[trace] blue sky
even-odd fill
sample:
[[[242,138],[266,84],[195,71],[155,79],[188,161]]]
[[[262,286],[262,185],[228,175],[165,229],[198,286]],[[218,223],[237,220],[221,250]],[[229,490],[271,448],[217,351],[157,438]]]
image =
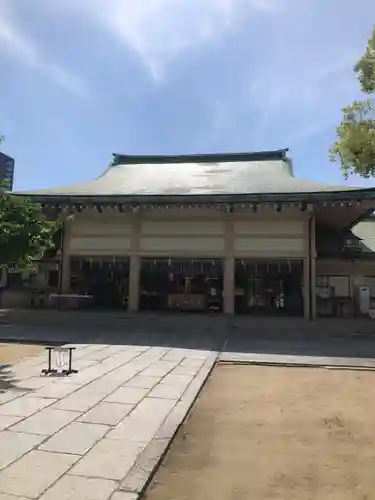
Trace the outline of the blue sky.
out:
[[[296,175],[313,180],[344,184],[338,165],[329,163],[327,150],[334,137],[336,124],[340,118],[340,109],[358,96],[358,85],[351,69],[364,48],[375,20],[375,2],[370,0],[278,0],[0,0],[0,133],[7,138],[1,150],[16,158],[16,189],[51,187],[90,179],[105,170],[113,152],[132,154],[166,154],[241,151],[290,148]],[[367,184],[363,180],[352,177],[345,183],[355,185]]]

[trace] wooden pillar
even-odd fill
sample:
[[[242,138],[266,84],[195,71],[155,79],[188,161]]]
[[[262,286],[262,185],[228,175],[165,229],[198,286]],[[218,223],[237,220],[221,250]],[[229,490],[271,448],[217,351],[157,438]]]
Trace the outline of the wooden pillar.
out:
[[[5,267],[0,269],[0,289],[5,288],[7,283],[7,271]]]
[[[139,310],[140,281],[140,275],[141,259],[139,255],[139,242],[141,230],[141,216],[138,211],[133,214],[132,232],[131,243],[131,250],[129,272],[129,295],[128,310],[131,312],[135,312]]]
[[[225,215],[226,219],[225,224],[225,254],[224,265],[223,288],[224,313],[229,314],[234,314],[235,296],[235,269],[234,246],[234,221],[232,212]]]
[[[69,249],[70,245],[71,221],[65,221],[62,230],[62,232],[60,249],[61,253],[60,257],[59,282],[59,288],[58,293],[63,294],[68,294],[70,291],[70,281],[71,277],[70,262],[70,254]]]
[[[312,320],[316,319],[316,246],[315,227],[316,223],[313,208],[310,208],[306,222],[305,238],[306,246],[306,251],[303,263],[303,274],[304,318]]]
[[[311,308],[311,320],[315,320],[317,316],[317,309],[316,282],[316,256],[314,255],[311,260],[311,288],[312,294],[311,301],[312,299]],[[314,238],[314,242],[315,244],[315,239]],[[315,245],[314,246],[314,251],[315,249]],[[315,234],[315,229],[314,232]]]
[[[310,319],[310,300],[311,296],[310,289],[310,261],[309,257],[305,257],[303,261],[303,288],[304,310],[304,318],[306,319]]]
[[[224,312],[227,314],[234,314],[235,285],[235,260],[233,256],[229,256],[225,258],[224,265],[223,295],[224,303]]]
[[[129,302],[128,307],[130,312],[135,312],[139,310],[140,278],[140,259],[139,255],[131,255],[130,259],[129,280]]]

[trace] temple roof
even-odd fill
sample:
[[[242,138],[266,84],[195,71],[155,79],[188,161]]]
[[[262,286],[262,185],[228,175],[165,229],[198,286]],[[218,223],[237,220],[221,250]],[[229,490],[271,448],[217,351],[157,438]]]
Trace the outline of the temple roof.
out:
[[[349,199],[360,193],[368,193],[369,197],[375,198],[375,189],[352,188],[345,186],[336,186],[299,179],[294,176],[291,162],[287,155],[288,150],[284,150],[253,153],[242,153],[166,156],[132,156],[115,154],[112,164],[96,179],[67,186],[18,193],[44,199],[55,198],[103,198],[145,199],[170,197],[187,198],[219,197],[242,198],[253,195],[261,197],[266,196],[285,198],[298,196],[304,198],[310,194],[332,194],[335,198],[342,194]]]
[[[358,238],[361,243],[361,247],[364,252],[368,254],[371,253],[375,253],[375,217],[373,214],[372,216],[360,222],[353,227],[351,231],[356,238]]]

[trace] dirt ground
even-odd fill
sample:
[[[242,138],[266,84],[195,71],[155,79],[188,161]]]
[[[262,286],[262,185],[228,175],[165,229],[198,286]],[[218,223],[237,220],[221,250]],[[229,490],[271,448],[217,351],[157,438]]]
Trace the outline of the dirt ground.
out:
[[[0,364],[8,364],[17,362],[24,358],[34,356],[41,354],[45,350],[43,345],[30,344],[16,343],[0,343]]]
[[[219,365],[214,371],[188,420],[182,427],[146,495],[146,500],[370,500],[375,499],[375,372],[366,371],[248,366],[240,365]]]

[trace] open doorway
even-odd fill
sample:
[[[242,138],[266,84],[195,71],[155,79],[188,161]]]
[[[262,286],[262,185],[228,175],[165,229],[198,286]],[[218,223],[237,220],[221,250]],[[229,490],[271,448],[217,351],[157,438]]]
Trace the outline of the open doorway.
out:
[[[140,310],[147,310],[184,311],[194,312],[214,311],[220,312],[223,308],[223,268],[221,259],[156,259],[148,258],[141,261],[140,290]]]
[[[262,315],[270,315],[303,316],[303,262],[299,260],[261,261],[238,259],[235,264],[235,286],[236,290],[235,303],[235,313],[248,313]]]

